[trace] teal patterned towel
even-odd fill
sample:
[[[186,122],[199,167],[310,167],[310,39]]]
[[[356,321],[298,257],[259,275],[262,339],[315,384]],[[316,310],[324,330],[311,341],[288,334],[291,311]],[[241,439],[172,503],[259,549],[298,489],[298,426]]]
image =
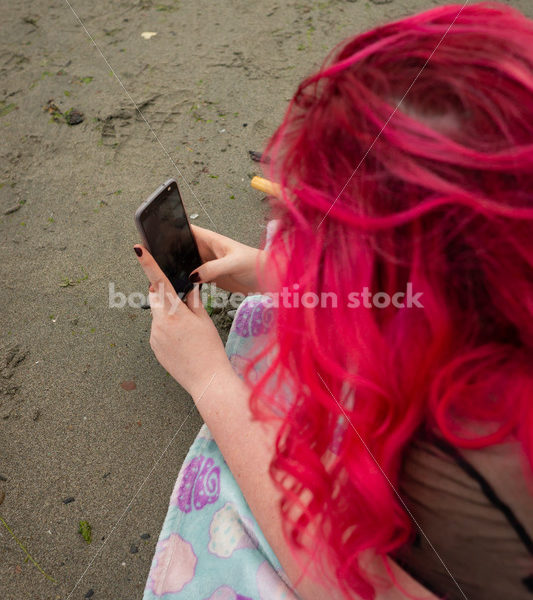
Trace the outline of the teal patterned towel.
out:
[[[161,598],[168,600],[297,600],[275,555],[264,537],[218,447],[204,423],[190,450],[179,473],[170,501],[168,512],[159,539],[142,600],[153,600]],[[249,296],[238,308],[226,346],[226,351],[237,373],[241,375],[250,360],[251,353],[264,343],[272,324],[272,313],[263,296]],[[258,365],[259,372],[264,365]]]

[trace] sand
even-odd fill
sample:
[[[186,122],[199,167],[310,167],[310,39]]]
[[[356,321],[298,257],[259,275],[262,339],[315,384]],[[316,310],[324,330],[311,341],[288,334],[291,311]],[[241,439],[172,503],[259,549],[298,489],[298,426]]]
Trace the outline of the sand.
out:
[[[247,150],[260,150],[275,129],[298,82],[320,64],[329,49],[345,37],[385,21],[442,3],[429,0],[285,2],[270,0],[193,1],[153,0],[71,2],[108,62],[104,60],[64,0],[2,1],[0,54],[0,222],[2,295],[0,361],[0,484],[0,516],[55,584],[38,571],[0,521],[0,596],[3,600],[87,598],[118,600],[140,599],[175,477],[201,422],[189,396],[159,366],[148,345],[150,316],[137,308],[108,308],[109,284],[122,293],[146,292],[147,283],[131,248],[138,241],[132,215],[142,200],[166,178],[177,176],[188,211],[199,215],[194,222],[250,244],[258,244],[264,232],[265,206],[261,194],[249,188],[250,177],[259,172]],[[80,519],[92,526],[92,541],[89,545],[77,531]],[[526,1],[512,3],[532,15],[533,7]],[[146,122],[136,112],[132,100],[141,108]]]

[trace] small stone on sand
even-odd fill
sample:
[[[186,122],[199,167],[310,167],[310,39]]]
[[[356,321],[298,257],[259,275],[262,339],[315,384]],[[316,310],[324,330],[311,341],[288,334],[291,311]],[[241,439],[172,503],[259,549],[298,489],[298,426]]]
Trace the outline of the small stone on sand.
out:
[[[72,126],[75,125],[82,123],[84,119],[84,114],[77,110],[72,110],[67,114],[65,115],[65,119],[68,124]]]

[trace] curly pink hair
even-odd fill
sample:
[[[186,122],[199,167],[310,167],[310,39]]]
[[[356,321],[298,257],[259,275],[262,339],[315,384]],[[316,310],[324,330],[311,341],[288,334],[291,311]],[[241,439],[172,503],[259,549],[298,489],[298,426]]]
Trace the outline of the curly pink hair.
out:
[[[265,153],[272,161],[263,168],[282,187],[282,200],[273,202],[273,215],[281,221],[270,251],[270,267],[278,270],[282,288],[298,283],[300,292],[334,292],[340,300],[336,308],[278,307],[276,322],[275,356],[270,368],[253,387],[251,406],[257,418],[282,417],[270,474],[282,491],[281,508],[286,536],[293,546],[303,546],[308,532],[325,543],[327,560],[342,591],[355,590],[364,600],[375,597],[375,583],[359,559],[368,548],[385,558],[410,540],[414,527],[392,487],[398,487],[404,451],[422,426],[433,430],[458,447],[479,448],[516,437],[533,465],[532,355],[533,351],[533,24],[519,12],[496,2],[463,7],[456,5],[440,7],[350,38],[334,50],[320,71],[302,82]],[[351,308],[343,300],[352,292],[367,289],[394,294],[409,284],[423,295],[423,308]],[[294,398],[289,406],[282,400],[281,385],[292,380]],[[341,432],[338,446],[332,453],[332,442]]]

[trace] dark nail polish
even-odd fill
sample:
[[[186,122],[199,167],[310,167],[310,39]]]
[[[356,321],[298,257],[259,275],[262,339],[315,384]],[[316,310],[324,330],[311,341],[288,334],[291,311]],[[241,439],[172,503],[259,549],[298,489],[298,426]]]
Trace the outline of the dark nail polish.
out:
[[[200,281],[200,277],[198,273],[192,273],[189,277],[190,282],[195,283],[201,282]]]
[[[134,250],[137,256],[140,257],[142,256],[142,249],[138,247],[134,247]]]

